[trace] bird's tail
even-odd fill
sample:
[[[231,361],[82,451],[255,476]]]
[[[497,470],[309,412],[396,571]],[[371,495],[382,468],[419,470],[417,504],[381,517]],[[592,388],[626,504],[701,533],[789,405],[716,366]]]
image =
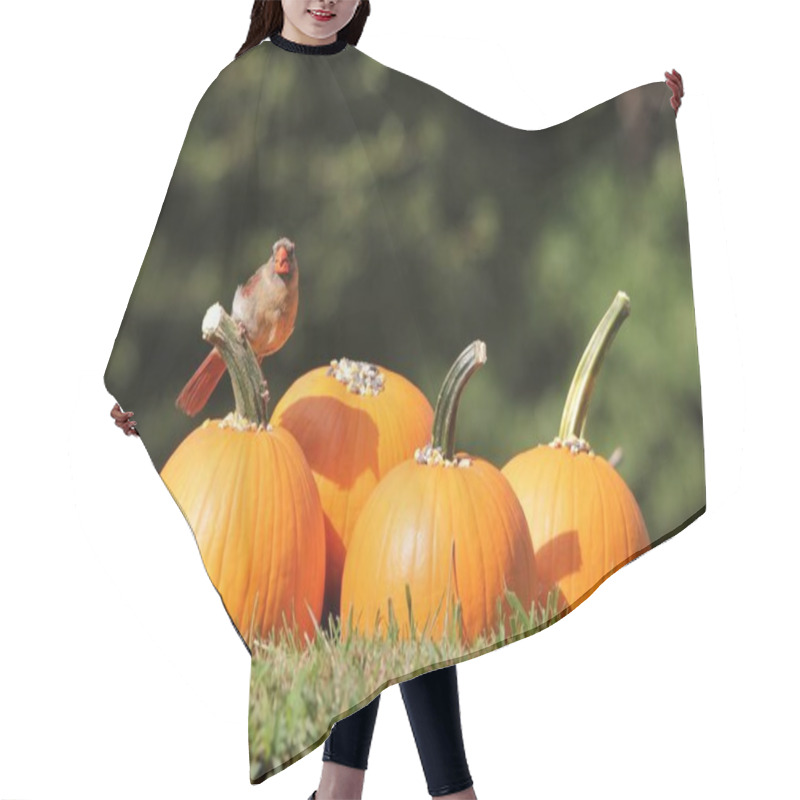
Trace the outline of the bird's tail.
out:
[[[226,366],[222,357],[215,348],[208,355],[181,391],[176,400],[176,406],[190,416],[197,414],[206,404],[222,376],[226,371]]]

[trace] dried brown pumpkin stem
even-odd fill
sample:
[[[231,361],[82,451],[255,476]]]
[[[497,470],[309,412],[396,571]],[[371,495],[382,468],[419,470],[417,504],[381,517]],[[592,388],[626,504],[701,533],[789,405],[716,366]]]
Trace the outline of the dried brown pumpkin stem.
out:
[[[608,310],[598,325],[583,354],[572,381],[563,412],[558,437],[563,442],[584,439],[584,430],[590,401],[602,362],[623,322],[630,315],[630,299],[626,293],[619,291]]]
[[[486,362],[486,344],[482,341],[476,340],[465,349],[458,357],[447,373],[438,397],[435,409],[431,444],[434,449],[439,449],[446,460],[451,461],[455,454],[455,433],[456,417],[461,394],[467,382],[473,373]]]
[[[225,362],[232,384],[238,417],[258,426],[268,427],[266,383],[255,355],[248,341],[240,335],[239,328],[219,303],[215,303],[205,314],[202,325],[202,337],[216,348]]]

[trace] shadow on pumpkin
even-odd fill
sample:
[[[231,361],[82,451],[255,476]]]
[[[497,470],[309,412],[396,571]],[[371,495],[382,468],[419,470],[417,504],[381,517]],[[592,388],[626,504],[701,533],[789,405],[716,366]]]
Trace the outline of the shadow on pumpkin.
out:
[[[578,530],[570,529],[559,533],[535,551],[535,555],[539,585],[538,603],[545,605],[549,594],[554,589],[558,590],[556,608],[558,613],[568,606],[567,598],[558,586],[560,581],[579,571],[583,563]]]
[[[320,623],[326,630],[331,631],[330,615],[339,616],[342,573],[350,532],[363,502],[380,478],[379,431],[375,421],[366,411],[351,407],[334,397],[311,396],[296,399],[284,408],[276,409],[277,424],[289,430],[298,442],[314,475],[321,493],[326,544],[326,572],[324,597]]]
[[[379,431],[373,420],[366,412],[349,407],[335,398],[327,397],[308,397],[297,400],[282,411],[280,424],[291,431],[300,445],[310,466],[314,472],[336,484],[342,489],[350,489],[364,471],[369,471],[376,479],[380,474],[378,457]],[[343,453],[339,444],[344,441],[359,449],[357,453]]]
[[[333,629],[334,620],[339,617],[340,609],[341,579],[346,551],[345,544],[327,512],[323,510],[323,515],[326,543],[326,570],[325,589],[320,623],[329,634]]]

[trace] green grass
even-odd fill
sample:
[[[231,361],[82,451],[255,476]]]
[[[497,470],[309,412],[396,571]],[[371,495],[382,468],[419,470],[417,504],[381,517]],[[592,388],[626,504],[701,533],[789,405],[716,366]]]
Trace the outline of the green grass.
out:
[[[268,640],[253,639],[249,724],[251,780],[259,781],[284,769],[323,743],[334,723],[366,706],[386,687],[429,671],[472,658],[533,634],[552,624],[566,612],[557,612],[557,591],[552,592],[543,608],[534,602],[527,612],[514,592],[506,591],[507,606],[502,614],[501,597],[497,600],[500,623],[491,634],[479,636],[467,645],[459,633],[463,629],[460,603],[450,603],[445,616],[445,635],[434,641],[429,634],[433,620],[420,629],[410,612],[411,636],[403,638],[390,604],[385,634],[379,633],[379,618],[370,637],[353,631],[351,613],[344,626],[351,633],[344,642],[340,639],[342,620],[330,615],[325,627],[317,626],[317,636],[304,647],[297,647],[285,632],[273,633]],[[406,601],[411,612],[411,598],[406,586]]]

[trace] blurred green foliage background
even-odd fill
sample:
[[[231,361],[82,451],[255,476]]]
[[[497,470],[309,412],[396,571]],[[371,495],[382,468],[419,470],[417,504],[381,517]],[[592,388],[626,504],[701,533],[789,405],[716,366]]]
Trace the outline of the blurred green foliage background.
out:
[[[463,348],[478,337],[487,343],[488,363],[473,376],[461,400],[456,447],[503,466],[514,454],[555,437],[571,377],[590,336],[618,289],[631,296],[631,312],[607,356],[592,402],[585,434],[597,452],[607,457],[618,444],[625,452],[619,471],[638,499],[653,541],[669,533],[705,504],[701,403],[684,188],[670,90],[661,82],[640,87],[542,131],[523,131],[495,121],[422,82],[385,67],[352,47],[335,56],[306,56],[281,50],[266,41],[226,67],[202,98],[192,121],[106,371],[106,385],[126,410],[133,410],[146,448],[159,472],[177,445],[207,417],[222,417],[234,407],[230,381],[224,377],[203,413],[191,420],[173,406],[177,394],[209,350],[199,331],[205,310],[217,300],[230,312],[233,293],[270,255],[272,243],[283,234],[295,241],[300,270],[300,302],[296,329],[282,350],[262,363],[274,404],[293,381],[306,371],[343,356],[384,365],[413,381],[434,404],[447,369]]]

